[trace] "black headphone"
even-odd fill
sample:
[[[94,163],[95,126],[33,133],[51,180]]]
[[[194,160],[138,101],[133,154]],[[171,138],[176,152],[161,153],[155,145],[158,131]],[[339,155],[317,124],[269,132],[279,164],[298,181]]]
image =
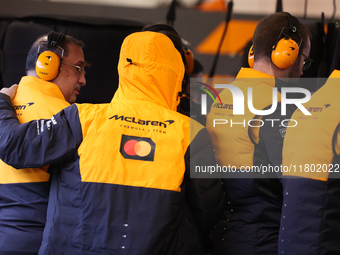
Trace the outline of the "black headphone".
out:
[[[290,27],[283,27],[275,43],[272,47],[271,60],[274,65],[282,69],[285,69],[293,65],[299,54],[300,47],[303,39],[299,33],[300,29],[300,24],[297,18],[287,13],[288,22]],[[254,64],[254,55],[253,46],[251,46],[248,55],[248,65],[252,68]],[[301,39],[299,43],[292,39],[284,30],[288,30],[288,32],[298,35]]]
[[[66,35],[52,31],[48,33],[47,42],[45,41],[39,42],[39,46],[37,54],[38,54],[36,64],[35,70],[39,78],[46,81],[50,81],[54,79],[58,76],[60,69],[64,52],[64,49],[57,45],[64,39],[65,36]]]

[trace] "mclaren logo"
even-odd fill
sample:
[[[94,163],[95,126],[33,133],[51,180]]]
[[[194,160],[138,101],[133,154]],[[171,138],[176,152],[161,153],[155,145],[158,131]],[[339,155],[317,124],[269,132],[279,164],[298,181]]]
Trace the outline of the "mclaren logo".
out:
[[[233,110],[233,104],[224,104],[216,103],[218,104],[213,104],[214,109],[215,108],[228,109]]]
[[[29,102],[31,103],[27,103],[22,105],[16,105],[14,106],[15,110],[24,110],[28,107],[34,104],[34,102]]]
[[[313,106],[315,107],[309,106],[311,107],[306,107],[307,110],[311,113],[319,113],[331,106],[331,104],[324,104],[326,105],[318,106]]]
[[[134,117],[130,117],[122,115],[121,116],[115,115],[111,117],[108,119],[119,120],[136,124],[142,125],[146,125],[157,126],[167,128],[167,126],[172,124],[173,122],[174,124],[174,120],[167,120],[162,122],[158,121],[150,120],[142,120]]]

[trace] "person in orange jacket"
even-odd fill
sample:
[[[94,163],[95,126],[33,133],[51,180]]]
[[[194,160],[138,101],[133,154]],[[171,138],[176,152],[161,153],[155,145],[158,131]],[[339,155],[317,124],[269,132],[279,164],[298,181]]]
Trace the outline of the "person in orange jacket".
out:
[[[283,164],[287,170],[283,172],[283,203],[279,237],[279,254],[340,254],[340,246],[337,238],[340,233],[340,200],[339,191],[340,156],[339,144],[340,124],[339,112],[340,106],[338,98],[340,71],[334,69],[324,85],[312,95],[310,101],[303,105],[312,115],[306,116],[300,111],[295,111],[291,118],[298,121],[298,125],[287,131],[284,141],[282,154]]]
[[[34,42],[28,54],[26,65],[27,76],[22,77],[16,95],[13,100],[13,104],[20,122],[24,123],[37,118],[48,118],[75,102],[82,86],[86,84],[84,73],[85,60],[83,51],[84,43],[70,36],[51,31],[48,35],[41,36]],[[50,184],[50,177],[51,169],[47,166],[42,166],[38,168],[30,168],[18,170],[0,161],[0,255],[28,255],[37,254],[41,244],[43,231],[45,225]],[[46,72],[46,61],[49,67]]]
[[[41,120],[19,125],[8,96],[1,94],[0,107],[0,156],[5,162],[14,166],[38,166],[48,164],[54,164],[47,220],[40,254],[184,254],[203,254],[203,249],[199,234],[212,228],[223,211],[225,203],[220,179],[211,179],[201,178],[192,171],[197,165],[216,164],[215,156],[208,132],[201,124],[177,112],[178,94],[181,90],[184,71],[182,55],[168,36],[157,32],[144,31],[131,34],[123,42],[118,66],[119,78],[119,87],[110,103],[98,105],[86,104],[75,104],[65,109],[48,120]]]
[[[295,17],[285,12],[278,12],[264,18],[258,23],[253,36],[253,51],[250,55],[250,68],[241,68],[235,79],[231,84],[244,96],[244,100],[235,95],[235,100],[230,90],[226,88],[219,93],[222,104],[213,104],[207,116],[206,126],[213,142],[219,164],[234,170],[223,174],[223,185],[225,190],[228,209],[213,231],[214,254],[247,255],[277,254],[279,229],[282,201],[282,187],[279,177],[275,172],[271,175],[256,174],[252,172],[253,166],[279,166],[281,162],[281,155],[283,139],[279,131],[282,119],[290,118],[281,114],[280,110],[281,92],[281,87],[286,87],[285,81],[289,78],[298,79],[307,67],[311,46],[309,29]],[[233,113],[237,109],[236,98],[244,108],[244,112],[240,114]],[[262,113],[255,113],[248,108],[250,97],[254,108]],[[277,110],[269,115],[261,114],[265,111],[270,109],[274,106]],[[274,105],[273,93],[278,103]],[[280,120],[273,123],[270,119]],[[248,93],[250,87],[253,94]]]

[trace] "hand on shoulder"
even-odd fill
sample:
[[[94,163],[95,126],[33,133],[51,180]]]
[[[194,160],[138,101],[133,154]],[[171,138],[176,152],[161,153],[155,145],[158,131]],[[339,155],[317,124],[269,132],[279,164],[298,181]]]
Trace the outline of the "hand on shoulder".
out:
[[[5,94],[9,96],[12,101],[16,93],[18,86],[19,85],[15,84],[13,85],[9,88],[3,88],[0,90],[0,94],[1,93]]]

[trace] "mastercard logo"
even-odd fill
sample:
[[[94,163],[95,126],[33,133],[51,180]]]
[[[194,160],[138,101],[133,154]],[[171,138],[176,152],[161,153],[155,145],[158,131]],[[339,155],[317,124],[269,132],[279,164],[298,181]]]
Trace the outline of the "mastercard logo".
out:
[[[153,161],[154,159],[155,148],[156,146],[154,142],[149,138],[132,136],[122,135],[121,145],[120,147],[120,151],[123,157],[127,159],[141,160],[148,161]]]

